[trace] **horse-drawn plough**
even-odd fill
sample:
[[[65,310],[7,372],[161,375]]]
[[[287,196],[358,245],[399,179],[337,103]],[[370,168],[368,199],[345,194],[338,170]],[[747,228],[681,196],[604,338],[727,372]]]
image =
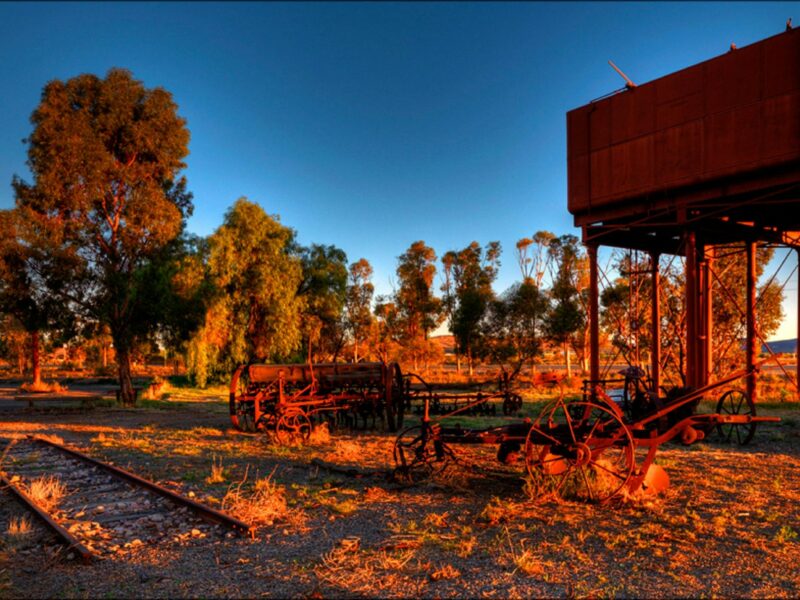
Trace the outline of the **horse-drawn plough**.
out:
[[[497,459],[507,465],[524,460],[533,496],[552,493],[594,502],[604,502],[627,491],[657,492],[670,485],[666,472],[654,462],[657,450],[664,443],[677,438],[687,445],[703,439],[715,430],[726,440],[744,444],[751,440],[758,423],[779,421],[778,417],[756,417],[754,403],[741,390],[727,389],[718,400],[716,413],[698,415],[697,408],[702,398],[746,375],[746,371],[736,372],[709,385],[669,398],[662,398],[645,389],[636,373],[629,370],[624,380],[623,397],[616,401],[607,394],[606,386],[614,380],[586,381],[582,398],[567,400],[562,394],[543,409],[535,420],[526,419],[517,423],[480,429],[443,425],[440,421],[464,411],[459,409],[435,419],[425,410],[420,424],[404,430],[396,440],[393,453],[397,476],[408,481],[415,481],[428,477],[458,458],[452,447],[456,445],[493,444],[498,446]]]

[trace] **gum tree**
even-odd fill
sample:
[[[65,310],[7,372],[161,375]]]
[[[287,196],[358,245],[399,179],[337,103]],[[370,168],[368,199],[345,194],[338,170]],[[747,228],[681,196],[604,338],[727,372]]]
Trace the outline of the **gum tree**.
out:
[[[178,248],[185,221],[192,211],[191,195],[186,191],[186,179],[179,176],[188,152],[189,132],[170,93],[159,87],[148,89],[127,70],[112,68],[103,79],[87,73],[65,81],[53,80],[44,87],[40,103],[31,116],[33,131],[28,139],[28,165],[33,175],[33,183],[14,177],[17,207],[29,224],[28,244],[57,259],[59,272],[42,272],[44,279],[58,275],[66,279],[58,292],[62,301],[85,318],[108,326],[114,341],[122,399],[128,406],[135,401],[131,380],[131,352],[138,340],[151,334],[164,316],[158,312],[167,304],[163,295],[170,292],[168,280],[153,277],[160,267],[170,263],[170,251]]]

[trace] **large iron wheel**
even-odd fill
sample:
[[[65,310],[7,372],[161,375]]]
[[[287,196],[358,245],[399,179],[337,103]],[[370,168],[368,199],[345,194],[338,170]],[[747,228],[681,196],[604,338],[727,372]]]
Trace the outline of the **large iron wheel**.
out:
[[[716,412],[721,415],[756,416],[755,404],[745,391],[737,389],[733,389],[725,392],[720,398],[717,405]],[[753,439],[757,423],[752,422],[743,424],[723,423],[717,425],[717,431],[723,441],[727,443],[735,442],[740,445],[746,445]]]
[[[554,494],[583,501],[603,503],[621,492],[633,473],[635,465],[634,441],[629,430],[620,417],[608,408],[594,403],[580,401],[566,403],[558,401],[545,408],[531,428],[526,439],[525,454],[531,489],[534,495]]]
[[[247,366],[240,366],[234,373],[231,383],[229,397],[229,406],[231,422],[236,429],[246,432],[256,432],[254,399],[249,398],[248,389],[250,385],[249,370]]]
[[[416,483],[428,479],[435,473],[443,469],[452,453],[437,437],[432,426],[424,425],[414,426],[406,429],[398,435],[393,448],[393,455],[395,466],[395,478],[410,483]]]
[[[307,442],[309,438],[311,430],[311,423],[304,411],[297,409],[288,411],[281,415],[278,419],[275,428],[275,437],[278,442],[283,445],[288,445]]]

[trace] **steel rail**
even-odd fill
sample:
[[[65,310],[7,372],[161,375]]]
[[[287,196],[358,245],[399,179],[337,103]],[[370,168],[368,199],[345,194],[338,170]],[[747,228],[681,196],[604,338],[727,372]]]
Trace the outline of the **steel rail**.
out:
[[[18,500],[32,512],[52,531],[65,543],[69,550],[74,550],[79,556],[84,563],[92,563],[96,558],[94,554],[60,525],[29,496],[19,487],[15,485],[0,471],[0,482],[10,491],[15,495]]]
[[[38,436],[28,435],[29,440],[50,446],[90,464],[110,472],[121,478],[154,492],[180,505],[188,507],[206,521],[221,524],[245,534],[253,539],[256,527],[217,510],[197,502],[123,469],[98,460],[70,447],[56,443]]]

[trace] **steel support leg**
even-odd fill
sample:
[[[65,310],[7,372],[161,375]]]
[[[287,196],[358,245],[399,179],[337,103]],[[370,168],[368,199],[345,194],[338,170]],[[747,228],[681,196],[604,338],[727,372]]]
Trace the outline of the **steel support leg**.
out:
[[[751,372],[747,377],[746,385],[748,396],[755,402],[757,398],[756,374],[753,370],[757,359],[756,318],[756,242],[748,242],[746,246],[747,261],[746,284],[746,368]]]
[[[686,265],[685,280],[686,278],[685,295],[686,327],[686,380],[688,386],[694,388],[698,386],[697,369],[698,345],[699,345],[697,325],[697,298],[698,288],[696,279],[697,275],[697,267],[696,238],[694,232],[689,231],[685,235]]]
[[[589,313],[590,353],[590,380],[598,380],[600,376],[599,345],[599,296],[598,275],[597,252],[598,249],[596,245],[590,245],[587,249],[589,260],[589,276],[590,280],[589,299]]]
[[[661,351],[660,328],[661,315],[660,308],[660,290],[659,253],[653,251],[650,255],[651,261],[651,349],[650,353],[651,361],[650,369],[653,388],[653,392],[658,395],[660,392],[660,369]]]

